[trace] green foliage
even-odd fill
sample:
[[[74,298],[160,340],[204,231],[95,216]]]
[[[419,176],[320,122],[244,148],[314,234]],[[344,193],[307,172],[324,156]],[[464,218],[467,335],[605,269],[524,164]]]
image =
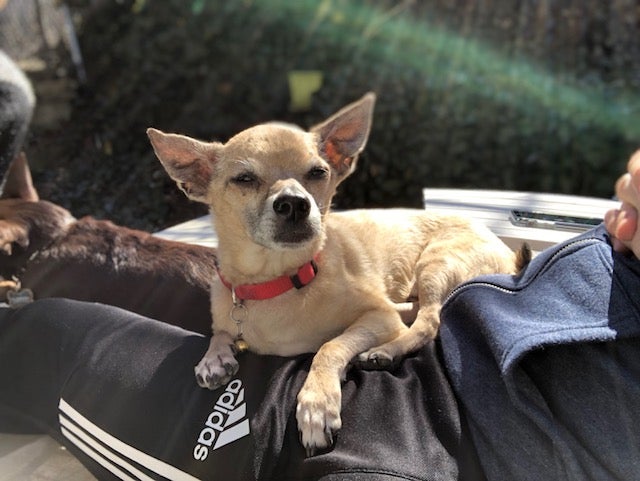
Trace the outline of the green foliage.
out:
[[[224,2],[211,0],[150,0],[109,4],[85,21],[80,35],[90,81],[90,94],[78,99],[66,155],[75,168],[56,180],[74,185],[68,201],[76,211],[91,207],[87,197],[108,203],[104,214],[135,227],[156,228],[192,215],[153,156],[144,132],[148,125],[205,139],[225,140],[238,131],[259,122],[277,119],[310,127],[371,89],[379,94],[372,135],[355,174],[342,187],[337,207],[421,205],[421,188],[440,186],[546,191],[608,197],[625,161],[640,141],[640,106],[637,56],[640,46],[633,29],[625,29],[626,10],[623,1],[456,2],[440,1],[409,3],[344,0],[251,0]],[[289,111],[288,74],[296,70],[322,71],[323,82],[307,112]],[[86,138],[101,139],[87,147]],[[566,21],[566,29],[552,26]]]

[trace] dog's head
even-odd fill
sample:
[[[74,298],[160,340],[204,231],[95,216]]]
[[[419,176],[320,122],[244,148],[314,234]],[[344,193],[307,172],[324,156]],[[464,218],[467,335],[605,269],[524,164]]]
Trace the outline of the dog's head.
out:
[[[323,216],[328,211],[337,186],[354,170],[357,156],[364,148],[369,134],[375,98],[374,93],[370,93],[307,132],[292,125],[273,123],[262,124],[243,131],[230,139],[226,144],[202,142],[182,135],[169,134],[153,129],[147,131],[155,152],[165,169],[189,198],[209,205],[217,224],[224,227],[225,233],[237,239],[247,238],[254,243],[272,250],[286,250],[306,248],[312,244],[316,247],[324,241]]]
[[[8,278],[24,266],[32,254],[47,245],[67,231],[69,225],[75,220],[71,214],[63,208],[49,202],[40,200],[37,192],[33,185],[30,171],[25,154],[21,154],[12,161],[2,184],[0,196],[0,275]]]

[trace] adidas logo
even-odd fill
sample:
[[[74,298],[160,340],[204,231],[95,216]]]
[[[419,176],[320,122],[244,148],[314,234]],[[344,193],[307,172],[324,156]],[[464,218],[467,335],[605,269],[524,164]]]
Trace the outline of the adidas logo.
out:
[[[196,446],[194,448],[193,455],[196,460],[203,461],[207,458],[209,451],[218,449],[250,434],[249,421],[246,417],[246,404],[244,400],[244,389],[241,381],[236,379],[230,382],[217,400],[213,410],[208,416],[204,427],[199,434]]]

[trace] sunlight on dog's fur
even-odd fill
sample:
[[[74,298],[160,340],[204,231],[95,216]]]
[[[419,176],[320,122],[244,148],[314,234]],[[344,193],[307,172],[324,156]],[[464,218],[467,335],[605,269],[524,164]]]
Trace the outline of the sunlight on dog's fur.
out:
[[[256,352],[286,356],[316,351],[310,370],[298,397],[297,418],[303,444],[308,454],[332,444],[334,432],[341,427],[341,381],[350,362],[356,357],[362,363],[381,368],[428,343],[437,335],[441,302],[456,285],[475,276],[490,273],[515,273],[518,269],[516,254],[485,228],[461,218],[435,216],[420,210],[398,209],[332,213],[328,210],[338,185],[354,170],[358,154],[364,149],[369,134],[375,98],[371,92],[307,132],[293,125],[270,123],[249,128],[230,139],[226,144],[202,142],[185,136],[148,129],[148,135],[158,157],[169,174],[191,199],[208,204],[219,239],[219,278],[213,279],[211,295],[214,333],[210,347],[195,370],[199,385],[212,389],[227,383],[237,371],[234,340]],[[292,276],[307,271],[308,282],[264,300],[243,299],[239,292],[256,289],[283,276]],[[410,328],[403,322],[401,312],[407,313],[405,302],[415,300],[420,304]],[[308,267],[313,259],[318,273],[313,275]]]

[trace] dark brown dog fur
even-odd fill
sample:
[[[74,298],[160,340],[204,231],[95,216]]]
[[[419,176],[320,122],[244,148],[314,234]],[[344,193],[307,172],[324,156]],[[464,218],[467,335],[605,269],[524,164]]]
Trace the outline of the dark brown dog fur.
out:
[[[119,226],[107,221],[86,217],[76,220],[62,207],[39,199],[36,191],[33,187],[26,158],[20,156],[12,164],[7,175],[4,191],[0,197],[0,276],[6,280],[17,277],[23,286],[32,290],[35,298],[62,297],[115,305],[161,321],[208,335],[211,331],[209,288],[211,280],[215,275],[215,249],[160,239],[148,233]]]

